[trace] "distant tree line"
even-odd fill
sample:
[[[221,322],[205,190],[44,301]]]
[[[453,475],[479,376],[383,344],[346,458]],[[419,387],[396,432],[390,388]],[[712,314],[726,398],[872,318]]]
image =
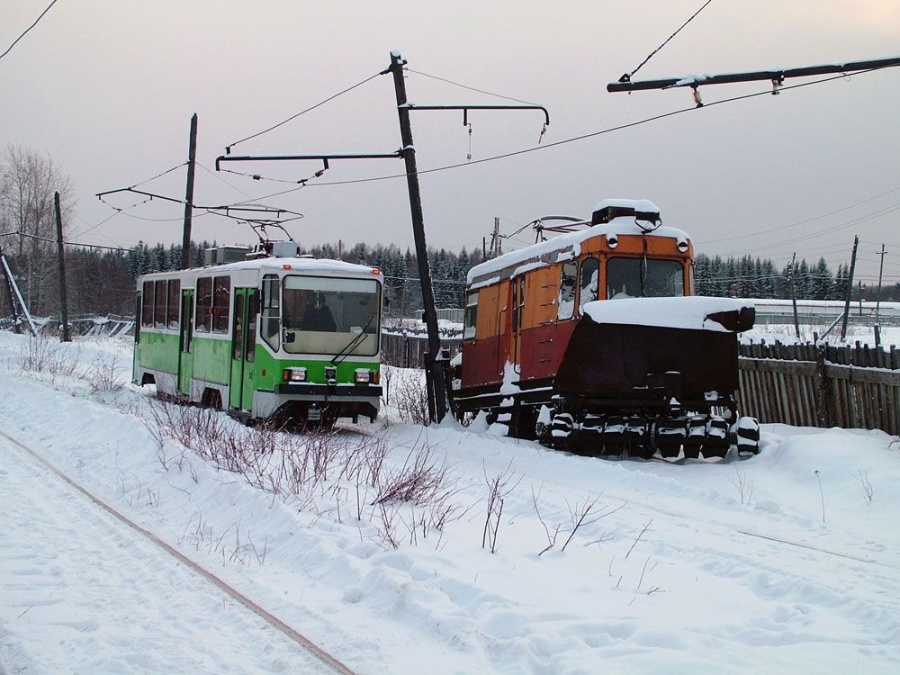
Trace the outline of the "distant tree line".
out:
[[[804,258],[797,262],[793,270],[790,263],[778,271],[772,261],[748,256],[723,258],[719,256],[711,257],[701,253],[695,260],[695,288],[697,294],[708,296],[734,296],[744,298],[787,299],[792,297],[792,284],[797,299],[822,300],[842,300],[846,298],[849,279],[849,266],[839,265],[835,274],[831,271],[823,257],[816,264],[809,264]],[[884,288],[882,300],[887,300],[889,296],[900,297],[900,283],[893,288]]]
[[[10,145],[0,157],[0,245],[10,264],[29,311],[37,317],[60,314],[55,193],[59,194],[63,226],[69,219],[74,207],[70,181],[47,156]],[[129,250],[65,246],[69,315],[133,314],[136,277],[150,272],[176,270],[181,264],[181,246],[141,243]],[[789,264],[778,271],[772,261],[749,256],[722,258],[698,254],[695,263],[695,289],[699,295],[756,298],[791,298],[792,288],[798,299],[839,300],[846,298],[849,274],[848,266],[840,265],[833,274],[823,258],[812,265],[802,258],[792,270]],[[333,244],[301,249],[301,253],[379,267],[384,275],[386,310],[391,317],[410,317],[422,308],[422,295],[416,256],[407,248],[359,243],[349,248]],[[437,308],[463,308],[466,275],[471,267],[485,260],[482,252],[476,249],[471,254],[464,248],[459,252],[430,249],[427,255]],[[900,284],[868,290],[867,299],[900,300]],[[205,250],[216,245],[205,241],[191,244],[191,265],[203,266]],[[0,318],[10,311],[8,297],[0,297]]]
[[[146,273],[179,269],[182,246],[140,243],[130,250],[108,250],[70,246],[65,247],[69,311],[72,316],[89,314],[102,315],[109,314],[130,315],[134,313],[136,278]],[[695,261],[695,290],[698,295],[751,298],[790,298],[792,275],[797,299],[845,300],[849,274],[848,266],[840,265],[834,274],[823,259],[812,265],[801,258],[792,274],[790,264],[778,270],[772,261],[748,256],[724,258],[700,254]],[[386,314],[395,317],[413,317],[423,306],[416,256],[409,250],[393,246],[359,244],[348,248],[332,244],[300,249],[301,253],[378,267],[384,275]],[[59,291],[56,242],[44,241],[24,247],[21,254],[16,246],[5,245],[4,249],[30,311],[36,316],[59,315]],[[471,267],[485,260],[481,250],[452,252],[445,249],[430,249],[428,256],[437,308],[463,308],[466,275]],[[192,242],[191,265],[202,266],[206,249],[215,247],[215,242]],[[900,301],[900,284],[881,288],[881,299]],[[2,297],[0,316],[9,314],[8,299]],[[877,289],[871,288],[866,297],[871,300],[877,298]],[[851,298],[858,298],[859,288],[853,288]]]

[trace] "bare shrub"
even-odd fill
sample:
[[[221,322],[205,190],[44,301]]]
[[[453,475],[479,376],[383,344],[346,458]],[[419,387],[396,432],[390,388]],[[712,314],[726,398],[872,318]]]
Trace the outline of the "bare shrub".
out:
[[[427,390],[424,375],[422,371],[410,369],[397,369],[391,376],[391,387],[392,391],[391,398],[401,421],[416,424],[428,424],[430,420]]]
[[[624,558],[627,560],[630,555],[646,533],[650,531],[650,526],[654,520],[650,519],[644,526],[633,542],[631,546],[627,552]]]
[[[47,373],[53,377],[60,376],[72,376],[76,371],[79,363],[80,347],[73,347],[47,338],[31,336],[22,348],[20,365],[22,369],[27,371]]]
[[[753,497],[754,485],[754,481],[747,478],[746,473],[735,464],[735,476],[730,481],[738,490],[741,505],[749,505]]]
[[[92,394],[112,393],[120,391],[124,385],[119,374],[116,362],[114,357],[107,355],[101,355],[96,358],[86,373],[86,378],[90,382]]]
[[[410,502],[416,504],[430,503],[444,488],[448,470],[447,465],[435,458],[431,449],[427,447],[421,447],[410,452],[405,462],[399,469],[385,471],[376,485],[377,493],[373,503],[378,504],[392,502]]]
[[[866,504],[870,505],[872,502],[874,491],[868,476],[868,472],[863,472],[862,470],[858,470],[856,479],[860,482],[862,487]]]
[[[169,451],[170,440],[220,469],[242,476],[249,485],[291,502],[300,511],[311,507],[318,517],[329,514],[341,524],[346,508],[360,523],[371,506],[368,517],[376,526],[382,539],[388,546],[398,547],[404,536],[397,531],[405,525],[414,544],[436,530],[441,538],[446,523],[463,516],[465,511],[453,498],[458,491],[445,458],[438,458],[428,446],[418,446],[410,451],[401,466],[392,469],[386,461],[390,450],[384,438],[364,436],[357,438],[332,430],[300,435],[283,432],[268,424],[248,428],[235,423],[219,412],[156,400],[148,406],[145,421],[159,448],[158,458],[165,471],[176,462],[177,455]],[[184,455],[176,464],[182,469]]]
[[[580,506],[577,502],[574,507],[567,502],[571,524],[568,535],[560,550],[564,552],[580,529],[592,525],[624,508],[625,503],[615,507],[605,508],[598,505],[600,496],[587,500]],[[532,490],[534,508],[539,521],[543,527],[548,540],[548,545],[539,552],[539,557],[554,547],[562,527],[561,523],[556,524],[552,532],[541,515],[538,505],[539,493],[535,494]],[[601,533],[600,537],[593,540],[586,545],[607,541],[613,537],[607,533]]]
[[[506,470],[492,478],[488,477],[485,470],[485,478],[489,491],[486,518],[483,533],[482,548],[489,547],[492,554],[496,552],[498,535],[505,498],[520,482],[521,478],[511,485],[510,465]]]

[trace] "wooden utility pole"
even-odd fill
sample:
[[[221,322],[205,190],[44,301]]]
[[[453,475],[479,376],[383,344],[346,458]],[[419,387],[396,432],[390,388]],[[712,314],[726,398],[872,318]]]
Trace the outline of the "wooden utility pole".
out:
[[[847,281],[847,288],[845,300],[844,313],[842,325],[841,336],[842,341],[846,339],[847,330],[850,308],[853,279],[857,254],[858,242],[858,234],[854,238],[854,242],[852,250],[851,261],[848,280]]]
[[[391,53],[391,62],[390,71],[393,75],[400,125],[402,146],[401,150],[405,163],[415,246],[424,307],[424,316],[428,334],[428,346],[429,350],[425,366],[426,382],[430,418],[434,421],[440,422],[447,413],[447,391],[442,360],[440,353],[441,349],[435,302],[427,255],[423,214],[415,151],[411,129],[407,96],[403,72],[404,61],[397,51]]]
[[[181,269],[188,269],[191,265],[191,238],[193,203],[195,174],[195,165],[198,119],[195,112],[191,119],[189,150],[184,216]]]
[[[59,192],[55,192],[54,198],[57,233],[57,243],[59,274],[60,294],[60,307],[62,327],[61,337],[61,341],[66,342],[71,341],[69,330],[65,260],[64,251],[63,232]]]
[[[882,244],[880,255],[880,265],[876,300],[875,319],[874,329],[875,345],[876,347],[880,347],[881,339],[879,319],[880,309],[880,303],[882,292],[882,285],[883,273],[884,257],[886,254],[885,245]]]
[[[796,295],[796,251],[792,258],[791,269],[790,288],[793,310],[793,316],[796,336],[799,340],[800,334],[797,302]]]

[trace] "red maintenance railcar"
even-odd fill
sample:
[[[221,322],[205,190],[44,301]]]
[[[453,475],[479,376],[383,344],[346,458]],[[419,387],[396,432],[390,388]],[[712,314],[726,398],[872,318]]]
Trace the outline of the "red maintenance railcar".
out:
[[[456,408],[461,419],[485,412],[489,421],[507,423],[511,435],[591,454],[624,454],[643,457],[723,457],[734,444],[744,454],[758,451],[758,425],[755,420],[737,417],[737,333],[753,326],[754,308],[729,299],[692,297],[693,251],[689,235],[678,229],[662,226],[658,208],[647,200],[606,200],[597,205],[590,220],[568,223],[556,237],[474,266],[467,277],[465,328],[461,353],[454,365],[453,392]]]

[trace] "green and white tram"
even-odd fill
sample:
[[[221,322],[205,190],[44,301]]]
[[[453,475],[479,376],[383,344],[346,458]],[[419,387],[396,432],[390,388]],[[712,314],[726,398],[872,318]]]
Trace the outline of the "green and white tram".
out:
[[[380,401],[380,337],[382,278],[378,269],[339,261],[296,257],[296,245],[287,247],[294,257],[264,257],[179,271],[144,275],[137,280],[138,318],[136,323],[133,380],[140,385],[155,384],[160,395],[225,410],[242,421],[271,420],[278,424],[330,426],[340,417],[377,417]]]

